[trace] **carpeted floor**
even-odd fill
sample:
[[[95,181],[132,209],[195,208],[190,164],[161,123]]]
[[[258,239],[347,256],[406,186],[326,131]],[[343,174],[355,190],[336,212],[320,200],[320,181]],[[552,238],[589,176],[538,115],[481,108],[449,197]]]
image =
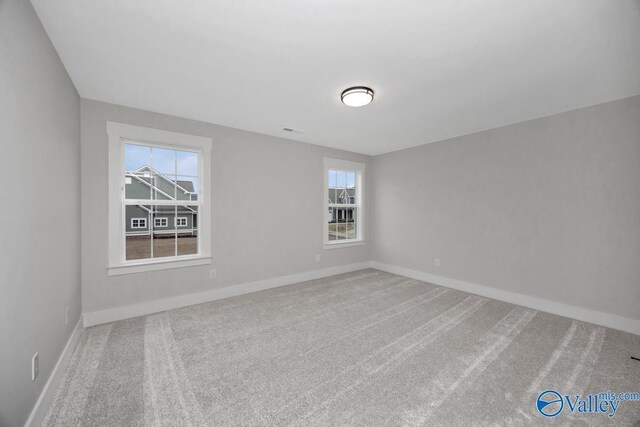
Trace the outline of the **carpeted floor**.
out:
[[[640,402],[622,402],[612,420],[601,414],[571,414],[566,408],[554,419],[545,419],[534,407],[539,392],[551,388],[570,395],[609,391],[640,392],[640,363],[629,358],[640,355],[640,337],[452,290],[374,270],[365,270],[90,328],[83,333],[44,426],[90,426],[365,425],[535,425],[544,424],[635,425],[640,422]]]

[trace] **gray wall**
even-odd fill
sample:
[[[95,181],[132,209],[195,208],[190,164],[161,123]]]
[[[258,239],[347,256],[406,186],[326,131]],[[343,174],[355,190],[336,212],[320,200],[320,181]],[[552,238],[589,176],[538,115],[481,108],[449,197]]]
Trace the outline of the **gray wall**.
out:
[[[82,260],[83,312],[89,312],[307,271],[370,260],[370,244],[358,247],[323,250],[323,213],[324,209],[323,156],[370,163],[370,157],[180,118],[83,99],[81,108],[82,170]],[[107,273],[107,174],[107,148],[106,120],[209,137],[213,139],[212,162],[212,245],[213,265],[109,277]],[[217,279],[209,279],[209,268],[217,268]],[[315,254],[321,254],[321,262],[316,263]],[[282,193],[298,197],[282,197]]]
[[[639,96],[375,157],[373,161],[373,231],[376,243],[372,251],[372,259],[385,263],[640,320],[640,100]],[[441,258],[441,268],[434,267],[434,258]]]
[[[2,166],[0,170],[0,198],[3,202],[0,211],[0,406],[0,426],[18,426],[24,424],[66,343],[80,315],[80,135],[80,103],[78,95],[29,2],[20,0],[0,0],[0,128],[2,132]],[[40,356],[40,373],[35,382],[31,382],[31,357],[36,351]],[[70,323],[65,327],[65,307],[70,307]]]

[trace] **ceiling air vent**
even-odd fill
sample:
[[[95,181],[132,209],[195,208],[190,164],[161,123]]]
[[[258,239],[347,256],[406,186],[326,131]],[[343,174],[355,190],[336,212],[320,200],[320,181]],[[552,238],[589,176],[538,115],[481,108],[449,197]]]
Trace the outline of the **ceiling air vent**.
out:
[[[300,134],[305,132],[302,130],[288,127],[284,127],[282,130],[289,133],[293,133]]]

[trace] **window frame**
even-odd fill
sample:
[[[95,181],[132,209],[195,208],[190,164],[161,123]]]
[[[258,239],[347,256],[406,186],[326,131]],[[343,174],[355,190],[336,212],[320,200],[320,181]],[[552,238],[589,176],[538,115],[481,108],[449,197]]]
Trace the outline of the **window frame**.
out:
[[[175,221],[174,226],[177,230],[177,227],[187,227],[188,225],[188,218],[185,216],[181,216],[179,217],[175,217]],[[179,224],[180,221],[181,223],[183,219],[184,220],[184,224]]]
[[[154,217],[154,228],[167,228],[168,226],[168,217],[156,217],[158,216]],[[157,225],[158,222],[160,222],[160,225]]]
[[[131,220],[130,228],[133,229],[146,229],[147,227],[147,218],[141,217],[135,217],[137,218],[132,217]],[[138,221],[138,226],[134,225],[134,221]],[[141,221],[143,224],[145,225],[141,225]]]
[[[130,274],[150,271],[211,264],[211,163],[212,138],[191,135],[107,121],[106,126],[109,144],[108,166],[109,208],[108,233],[108,250],[109,256],[107,268],[108,275]],[[194,151],[198,153],[198,200],[189,203],[198,206],[198,254],[127,261],[125,251],[125,184],[124,147],[125,143],[130,143],[176,150]],[[143,203],[157,205],[159,200],[145,200]]]
[[[365,244],[365,213],[364,209],[365,203],[365,174],[366,164],[362,163],[326,157],[324,160],[324,173],[323,198],[324,202],[323,219],[323,239],[324,249],[330,249],[343,248],[355,246],[361,246]],[[338,206],[347,208],[352,207],[356,209],[356,239],[344,240],[328,240],[329,224],[328,217],[330,208],[336,209],[336,204],[330,205],[328,196],[329,186],[328,182],[329,176],[329,170],[340,170],[344,171],[355,172],[356,176],[356,182],[355,203],[351,204],[341,204]]]

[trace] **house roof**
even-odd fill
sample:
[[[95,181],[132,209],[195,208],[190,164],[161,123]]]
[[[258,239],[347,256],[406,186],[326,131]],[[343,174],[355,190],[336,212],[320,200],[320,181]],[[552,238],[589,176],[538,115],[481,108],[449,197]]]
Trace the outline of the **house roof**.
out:
[[[193,183],[190,181],[177,180],[176,183],[178,187],[186,192],[195,194]],[[145,183],[150,187],[152,186],[151,181],[151,177],[140,176],[129,172],[129,175]],[[168,183],[173,183],[174,181],[167,177],[163,177]],[[162,190],[159,187],[158,190]],[[169,197],[174,198],[169,195]],[[162,175],[157,175],[160,176]]]
[[[148,187],[154,190],[171,200],[197,201],[197,194],[195,190],[193,181],[181,180],[173,180],[165,175],[158,172],[154,169],[146,165],[133,171],[127,171],[125,176],[132,178],[136,181],[144,184]],[[173,195],[174,182],[176,184],[176,188],[182,191],[187,199],[177,198],[175,197],[181,193]],[[152,179],[152,175],[162,179],[161,181]],[[164,185],[160,185],[163,180],[166,184]],[[127,194],[129,187],[127,183]]]
[[[175,209],[176,207],[172,206],[154,206],[154,213],[162,215],[170,215],[176,213]],[[177,215],[193,213],[198,213],[194,208],[190,208],[186,206],[178,205],[177,206]]]
[[[179,187],[181,187],[187,191],[192,193],[195,192],[194,186],[192,181],[177,180],[176,183]]]
[[[133,171],[127,171],[134,175],[144,171],[148,171],[154,175],[156,175],[171,183],[176,183],[178,187],[187,192],[191,192],[191,193],[195,192],[194,186],[192,181],[178,180],[173,180],[165,174],[161,173],[155,169],[148,165],[145,165]]]

